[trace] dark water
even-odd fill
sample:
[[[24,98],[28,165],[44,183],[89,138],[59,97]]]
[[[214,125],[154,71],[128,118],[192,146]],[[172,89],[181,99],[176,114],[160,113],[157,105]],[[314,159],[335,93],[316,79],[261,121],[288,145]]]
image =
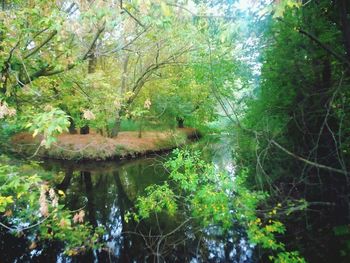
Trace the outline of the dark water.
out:
[[[214,228],[199,231],[194,224],[182,224],[186,218],[182,218],[181,215],[171,218],[165,215],[138,224],[131,222],[126,223],[124,219],[125,213],[132,208],[137,197],[143,194],[146,187],[152,184],[160,183],[167,179],[167,173],[162,164],[169,157],[166,155],[119,162],[92,162],[78,163],[63,161],[45,161],[42,165],[45,170],[52,171],[59,174],[55,181],[56,187],[66,192],[66,206],[72,210],[85,207],[86,214],[85,218],[94,226],[104,226],[106,230],[103,240],[106,244],[105,249],[87,252],[86,254],[71,258],[66,256],[62,253],[63,249],[61,244],[46,244],[33,250],[28,250],[29,242],[23,238],[16,238],[6,233],[0,233],[0,252],[2,256],[0,262],[165,262],[252,262],[252,248],[246,240],[240,229],[234,229],[227,235],[223,236]],[[233,173],[234,169],[229,151],[220,144],[201,146],[211,150],[206,152],[207,158],[213,160],[217,167],[226,169]]]
[[[266,262],[269,254],[261,253],[248,243],[243,230],[234,226],[228,235],[222,236],[216,228],[200,230],[195,224],[182,224],[187,219],[182,216],[170,217],[161,214],[156,218],[137,224],[133,222],[125,222],[124,215],[133,207],[138,196],[143,194],[147,186],[164,182],[168,175],[162,164],[167,160],[168,155],[164,155],[126,161],[94,162],[77,163],[64,161],[43,161],[41,169],[54,172],[57,176],[53,179],[55,186],[66,193],[66,206],[72,210],[84,207],[86,214],[85,219],[95,226],[104,226],[106,230],[103,240],[107,246],[100,250],[90,251],[75,257],[64,256],[62,243],[44,243],[33,250],[29,249],[30,241],[24,237],[16,237],[3,230],[0,231],[0,263],[7,262],[192,262]],[[298,250],[310,262],[350,262],[349,247],[349,186],[342,177],[330,178],[324,177],[321,184],[310,184],[305,190],[310,205],[307,210],[294,213],[284,221],[287,231],[282,240],[289,251]],[[218,141],[199,144],[205,159],[214,163],[218,170],[226,170],[234,177],[235,169],[228,144],[222,139]],[[339,230],[340,236],[334,231],[338,225]]]

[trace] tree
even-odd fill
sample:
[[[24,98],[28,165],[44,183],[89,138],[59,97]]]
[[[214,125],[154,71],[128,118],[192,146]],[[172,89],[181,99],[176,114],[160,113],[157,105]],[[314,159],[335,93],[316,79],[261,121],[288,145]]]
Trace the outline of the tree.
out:
[[[348,99],[349,71],[347,45],[347,21],[344,21],[344,13],[349,14],[349,8],[341,1],[312,1],[301,4],[287,4],[293,1],[284,1],[282,10],[271,15],[266,15],[262,23],[270,25],[263,35],[261,44],[264,48],[261,57],[262,66],[260,78],[260,85],[254,97],[247,100],[247,113],[238,124],[242,129],[237,140],[238,160],[251,171],[251,183],[262,189],[269,190],[276,202],[283,203],[290,199],[304,199],[309,202],[330,202],[329,195],[338,196],[349,187],[346,177],[349,169],[348,163],[349,157],[346,148],[348,144],[347,114],[348,110],[346,103]],[[313,243],[312,253],[308,252],[310,261],[322,260],[318,252],[322,245],[321,236],[316,234],[311,240],[319,240]],[[347,224],[347,220],[331,220],[323,235],[332,235],[334,226]],[[291,228],[305,228],[306,226],[299,222],[291,222]],[[316,232],[319,222],[309,221],[310,229]],[[293,239],[295,234],[290,231],[286,233]],[[294,243],[302,252],[307,249]],[[326,209],[319,209],[325,214],[330,212]],[[313,218],[312,212],[308,212],[309,218]],[[337,197],[335,202],[341,202]]]

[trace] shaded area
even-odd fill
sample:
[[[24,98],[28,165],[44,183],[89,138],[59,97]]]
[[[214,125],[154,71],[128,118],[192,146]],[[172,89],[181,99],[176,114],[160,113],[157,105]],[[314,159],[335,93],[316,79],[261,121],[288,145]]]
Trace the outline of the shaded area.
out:
[[[113,162],[73,162],[46,160],[42,165],[45,170],[56,172],[57,176],[54,180],[58,189],[65,191],[67,207],[72,211],[83,207],[86,213],[85,220],[95,226],[105,226],[106,232],[102,240],[107,244],[102,250],[90,251],[72,258],[64,256],[62,244],[41,244],[33,250],[29,249],[30,243],[26,237],[15,238],[5,233],[1,240],[7,241],[0,245],[0,252],[3,256],[3,262],[25,261],[36,262],[83,262],[153,262],[157,260],[171,262],[219,262],[252,262],[252,248],[248,243],[241,228],[234,228],[227,236],[222,236],[217,229],[201,229],[192,223],[181,225],[185,219],[180,215],[173,217],[161,214],[154,218],[138,223],[132,221],[126,222],[124,215],[132,208],[137,197],[143,194],[146,187],[152,184],[160,183],[167,179],[167,173],[162,165],[167,156],[155,156],[151,158],[146,158],[129,161]],[[218,158],[223,152],[223,148],[218,148],[219,153]],[[16,249],[16,254],[9,251],[12,247]],[[177,229],[174,234],[163,237]],[[161,257],[156,256],[157,252],[161,253]]]

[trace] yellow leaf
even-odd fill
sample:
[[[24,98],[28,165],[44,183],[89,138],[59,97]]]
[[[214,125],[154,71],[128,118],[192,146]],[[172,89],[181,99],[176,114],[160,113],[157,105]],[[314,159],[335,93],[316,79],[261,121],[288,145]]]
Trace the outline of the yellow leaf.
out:
[[[13,197],[12,196],[8,196],[7,195],[6,200],[8,203],[13,203],[14,201],[13,202]]]
[[[65,196],[65,194],[62,190],[58,190],[58,194],[62,196]]]
[[[162,13],[166,16],[170,16],[171,14],[171,13],[170,9],[166,3],[162,1],[161,3],[161,7]]]

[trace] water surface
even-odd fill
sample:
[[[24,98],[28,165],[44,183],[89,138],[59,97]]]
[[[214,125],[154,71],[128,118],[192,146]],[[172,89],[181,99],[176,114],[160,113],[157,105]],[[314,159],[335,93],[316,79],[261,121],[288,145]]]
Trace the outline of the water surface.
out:
[[[91,251],[73,258],[63,256],[61,244],[46,244],[33,250],[28,249],[28,241],[24,238],[17,238],[5,233],[1,233],[0,252],[3,256],[3,262],[146,262],[252,262],[252,247],[246,240],[244,233],[241,229],[232,229],[229,234],[224,236],[215,228],[200,230],[196,225],[185,223],[186,218],[181,215],[171,217],[161,214],[155,218],[138,224],[134,222],[125,222],[124,215],[133,207],[138,196],[143,195],[147,186],[161,183],[167,179],[168,174],[163,165],[169,155],[160,155],[134,160],[98,162],[83,162],[79,163],[64,161],[45,160],[42,164],[42,169],[58,174],[54,180],[57,188],[63,190],[66,194],[66,206],[72,211],[83,207],[86,212],[85,220],[89,221],[93,226],[104,226],[106,230],[103,240],[106,244],[105,248],[101,250]],[[213,160],[218,169],[228,169],[232,174],[234,170],[229,150],[225,148],[225,144],[208,144],[200,146],[207,150],[205,155],[207,159]]]

